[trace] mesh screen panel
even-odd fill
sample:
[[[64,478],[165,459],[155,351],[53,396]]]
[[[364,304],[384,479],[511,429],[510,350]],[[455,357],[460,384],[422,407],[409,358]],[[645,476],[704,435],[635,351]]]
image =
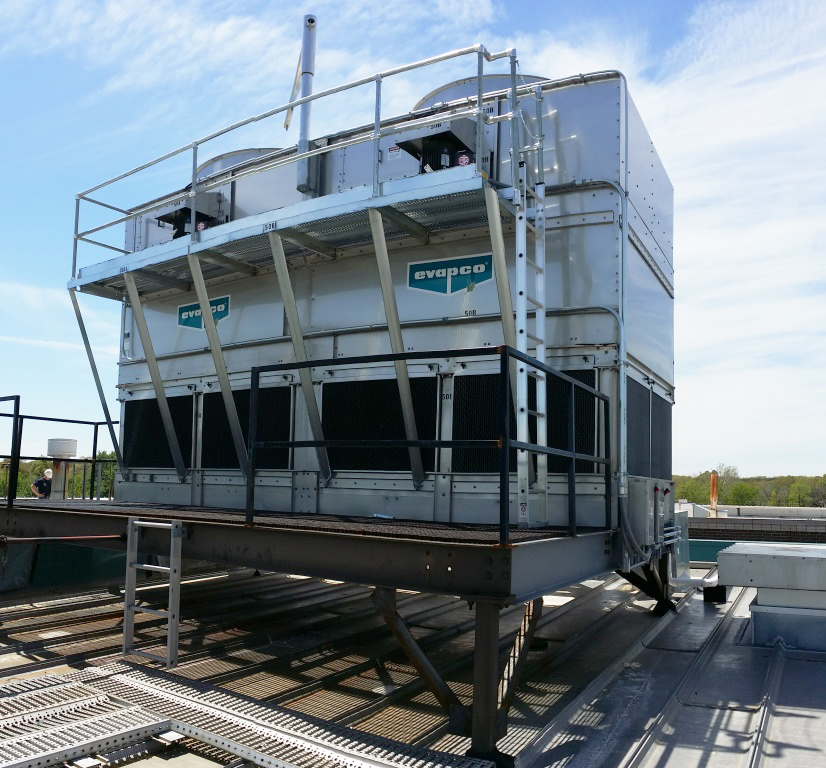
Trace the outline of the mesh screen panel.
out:
[[[322,398],[322,420],[325,439],[335,440],[382,439],[405,439],[405,435],[397,380],[382,380],[347,382],[324,382]],[[328,448],[330,464],[334,470],[354,470],[397,471],[410,470],[409,452],[404,448],[348,448]],[[417,431],[419,439],[436,439],[437,377],[418,377],[410,380]],[[433,471],[435,449],[422,449],[422,460],[425,471]]]
[[[457,376],[454,383],[453,439],[497,439],[499,435],[499,377],[496,373],[477,376]],[[568,396],[569,384],[552,376],[548,379],[548,446],[568,450]],[[577,452],[594,454],[596,435],[596,397],[578,389],[575,394],[575,435]],[[498,449],[494,448],[453,449],[453,472],[498,472]],[[565,371],[568,375],[591,387],[595,387],[595,370]],[[549,472],[568,472],[568,463],[565,458],[548,456]],[[536,381],[529,378],[528,409],[536,410]],[[576,470],[580,472],[593,472],[595,464],[578,460]],[[529,417],[529,442],[536,442],[536,419]],[[510,435],[516,439],[516,421],[512,402],[510,412]],[[513,451],[510,460],[510,471],[516,471],[516,457]],[[535,462],[535,454],[530,458]]]
[[[494,440],[500,437],[499,420],[499,402],[500,390],[498,374],[456,376],[454,382],[453,411],[453,440]],[[454,472],[499,472],[499,448],[482,448],[457,448],[452,451],[452,467]],[[516,438],[516,421],[512,403],[510,409],[510,436]],[[510,460],[510,471],[516,471],[515,451],[511,451]],[[535,383],[531,379],[535,399]]]
[[[652,424],[651,437],[651,470],[653,478],[672,479],[672,407],[671,403],[653,392],[651,404],[651,420]]]
[[[238,469],[239,465],[221,392],[205,393],[203,400],[203,427],[202,468]],[[258,440],[290,440],[291,399],[289,387],[260,388],[257,426]],[[287,447],[274,449],[260,449],[256,451],[255,468],[288,468],[289,451]],[[245,442],[248,436],[250,393],[248,389],[232,391]]]
[[[548,380],[547,388],[548,398],[548,443],[550,447],[566,450],[570,449],[568,438],[568,421],[570,384],[551,375]],[[596,437],[596,419],[598,399],[594,395],[577,388],[574,395],[575,439],[577,452],[595,455]],[[595,370],[565,371],[566,375],[595,389],[596,379]],[[567,458],[550,456],[548,462],[548,472],[568,472],[568,462]],[[589,462],[578,460],[575,468],[577,472],[590,472],[599,471],[599,466]]]
[[[630,475],[646,477],[651,476],[650,455],[650,390],[645,386],[628,377],[627,382],[628,461],[628,471]]]
[[[174,464],[156,398],[142,400],[126,401],[124,411],[123,445],[122,449],[125,466],[132,468],[173,468]],[[185,466],[191,464],[193,400],[191,395],[167,398],[175,431]]]

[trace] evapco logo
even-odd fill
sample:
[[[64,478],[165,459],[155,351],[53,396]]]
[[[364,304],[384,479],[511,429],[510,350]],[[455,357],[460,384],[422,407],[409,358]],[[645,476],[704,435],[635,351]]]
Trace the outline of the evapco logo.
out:
[[[421,262],[408,262],[408,288],[438,293],[447,295],[462,291],[473,291],[478,284],[493,279],[492,254],[481,254],[472,256]]]
[[[203,328],[202,312],[199,303],[184,305],[178,307],[177,320],[178,326],[199,329]],[[222,319],[226,318],[230,312],[230,296],[221,297],[210,299],[210,305],[216,325]]]

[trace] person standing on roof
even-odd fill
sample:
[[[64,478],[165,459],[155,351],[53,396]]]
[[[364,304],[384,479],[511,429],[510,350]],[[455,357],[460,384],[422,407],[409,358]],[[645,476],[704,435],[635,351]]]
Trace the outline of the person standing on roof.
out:
[[[51,487],[52,471],[53,470],[46,468],[42,476],[31,485],[31,489],[38,498],[50,498]]]

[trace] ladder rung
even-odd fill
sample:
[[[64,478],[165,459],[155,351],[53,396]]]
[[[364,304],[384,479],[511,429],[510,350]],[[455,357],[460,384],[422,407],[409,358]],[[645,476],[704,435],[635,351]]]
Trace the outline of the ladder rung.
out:
[[[545,375],[546,374],[535,371],[528,371],[528,376],[533,378],[537,380],[545,380]]]
[[[528,412],[529,415],[539,418],[545,418],[546,416],[545,412],[538,411],[529,409]]]
[[[137,527],[153,528],[170,529],[173,527],[173,523],[168,522],[154,521],[133,520],[133,524]]]
[[[128,654],[132,655],[136,655],[165,664],[168,664],[168,658],[154,654],[144,651],[132,648],[128,650]]]
[[[539,234],[537,228],[526,220],[525,223],[527,229],[531,231],[534,235],[538,235]]]
[[[137,604],[135,605],[127,606],[127,610],[139,613],[144,613],[163,618],[168,618],[170,613],[166,610],[151,608],[147,606],[142,606]]]
[[[544,274],[544,269],[537,264],[529,258],[526,259],[528,265],[533,269],[534,269],[536,273],[540,274]]]
[[[536,298],[529,295],[526,295],[526,299],[537,308],[543,308],[544,304],[538,300]]]
[[[171,568],[166,566],[155,565],[136,563],[130,563],[129,567],[130,567],[151,572],[163,573],[166,574],[171,573]]]
[[[543,344],[545,343],[545,339],[532,334],[529,332],[527,332],[527,337],[533,341],[539,343]]]

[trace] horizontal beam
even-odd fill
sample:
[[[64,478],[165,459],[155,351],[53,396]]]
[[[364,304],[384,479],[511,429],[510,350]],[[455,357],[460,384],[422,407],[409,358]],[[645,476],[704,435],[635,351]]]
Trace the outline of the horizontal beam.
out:
[[[430,233],[428,229],[412,218],[390,206],[383,206],[378,208],[383,218],[397,226],[424,245],[428,244],[430,239]]]
[[[191,290],[192,286],[191,282],[159,274],[151,270],[143,268],[133,270],[129,270],[131,274],[141,277],[163,288],[178,290],[183,292],[187,292]]]
[[[199,251],[197,255],[203,261],[251,276],[258,275],[258,269],[251,265],[226,255],[207,251]]]
[[[337,257],[338,253],[337,249],[324,242],[293,229],[288,228],[278,230],[279,236],[288,241],[306,248],[319,254],[327,257],[333,259]]]
[[[279,572],[393,588],[459,596],[471,600],[486,599],[508,604],[523,602],[565,585],[618,567],[616,537],[612,532],[516,543],[502,548],[495,544],[430,541],[381,536],[243,525],[244,515],[239,511],[238,524],[191,519],[184,511],[179,515],[184,522],[183,557]],[[0,533],[17,537],[68,535],[76,536],[126,534],[127,513],[62,511],[27,504],[0,512]],[[164,530],[147,530],[142,534],[141,549],[148,553],[169,554],[169,532]],[[126,546],[115,540],[102,540],[96,545],[121,550]]]

